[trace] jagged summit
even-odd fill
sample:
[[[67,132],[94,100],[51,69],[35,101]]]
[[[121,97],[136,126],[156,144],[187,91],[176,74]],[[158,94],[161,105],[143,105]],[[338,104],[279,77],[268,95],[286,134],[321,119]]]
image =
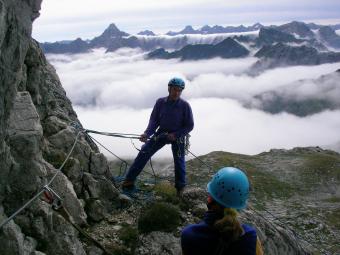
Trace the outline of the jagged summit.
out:
[[[198,32],[197,30],[196,32],[195,28],[194,30],[192,26],[188,25],[181,31],[180,32],[180,33],[185,34],[194,34]]]
[[[154,51],[148,54],[147,58],[152,59],[156,59],[158,58],[163,59],[180,58],[182,61],[187,60],[191,60],[208,59],[216,57],[225,58],[238,58],[247,56],[250,52],[248,50],[232,38],[227,38],[219,43],[215,45],[203,44],[192,45],[188,45],[184,47],[180,50],[169,53],[162,48]]]
[[[111,23],[104,31],[100,36],[103,37],[107,37],[105,38],[111,37],[115,37],[128,36],[129,34],[122,31],[118,29],[118,27],[113,23]]]
[[[258,29],[263,28],[261,27],[265,27],[260,23],[258,22],[256,23],[255,23],[252,27],[257,30]]]
[[[281,31],[273,27],[266,28],[264,27],[262,28],[261,28],[259,32],[259,36],[257,40],[257,43],[259,46],[264,45],[272,44],[277,42],[282,43],[295,42],[295,43],[299,42],[299,40],[295,38],[292,34]]]
[[[155,33],[153,31],[149,30],[145,30],[140,32],[136,35],[142,35],[151,36],[155,36]]]
[[[201,33],[199,31],[194,29],[191,25],[186,25],[184,29],[178,32],[168,31],[170,32],[166,33],[166,35],[175,36],[173,35],[189,34],[197,34]]]
[[[193,26],[188,25],[182,30],[178,32],[176,32],[170,31],[166,34],[172,36],[182,34],[211,34],[226,33],[243,32],[254,31],[258,30],[263,27],[265,27],[263,25],[259,23],[255,23],[254,25],[250,26],[247,27],[243,25],[237,26],[227,26],[225,27],[218,25],[211,26],[207,25],[202,26],[201,28],[196,30],[191,27]]]
[[[90,43],[90,47],[94,47],[92,48],[99,47],[103,47],[107,48],[112,44],[112,40],[117,39],[115,38],[119,39],[125,36],[128,36],[129,34],[119,30],[115,24],[113,23],[109,25],[100,36],[94,38]]]
[[[311,30],[305,23],[296,21],[295,21],[279,26],[278,28],[279,30],[288,33],[295,34],[302,38],[312,38],[314,37],[314,33]]]

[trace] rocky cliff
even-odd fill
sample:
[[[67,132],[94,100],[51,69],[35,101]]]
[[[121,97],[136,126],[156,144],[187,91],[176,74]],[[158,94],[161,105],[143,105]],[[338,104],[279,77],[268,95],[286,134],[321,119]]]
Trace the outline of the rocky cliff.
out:
[[[36,194],[50,179],[61,165],[75,140],[77,132],[70,126],[71,122],[79,123],[78,119],[53,67],[46,60],[37,42],[31,38],[32,22],[39,14],[41,1],[37,0],[25,1],[6,1],[0,1],[0,78],[1,82],[0,91],[0,170],[0,216],[1,222]],[[51,188],[55,189],[64,201],[64,205],[78,225],[86,225],[93,215],[91,206],[87,206],[95,201],[102,209],[103,214],[113,209],[113,204],[118,194],[113,185],[105,177],[109,172],[106,160],[98,151],[97,147],[81,135],[68,162],[52,184]],[[58,214],[51,210],[48,204],[40,200],[36,201],[2,229],[0,240],[3,254],[38,254],[40,250],[48,254],[86,254],[85,250],[78,237],[77,231]]]

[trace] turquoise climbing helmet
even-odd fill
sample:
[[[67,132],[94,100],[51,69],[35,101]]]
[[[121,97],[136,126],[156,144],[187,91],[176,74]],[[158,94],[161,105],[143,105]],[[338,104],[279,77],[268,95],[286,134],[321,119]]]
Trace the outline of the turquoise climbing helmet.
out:
[[[214,200],[226,208],[230,208],[241,209],[245,208],[249,194],[249,182],[247,177],[244,172],[237,168],[231,167],[224,167],[217,172],[207,186],[207,190]]]
[[[185,88],[185,84],[184,80],[180,78],[175,77],[173,78],[169,81],[168,86],[174,86],[179,87],[183,89]]]

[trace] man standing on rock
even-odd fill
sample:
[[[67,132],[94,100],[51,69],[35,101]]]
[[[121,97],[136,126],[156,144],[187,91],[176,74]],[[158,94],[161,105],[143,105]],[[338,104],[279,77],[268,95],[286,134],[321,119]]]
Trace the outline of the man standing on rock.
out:
[[[124,192],[133,192],[135,189],[135,181],[137,177],[141,172],[152,155],[167,144],[171,144],[175,168],[175,187],[179,196],[180,196],[186,184],[185,175],[186,177],[185,164],[185,137],[193,129],[194,125],[193,117],[191,108],[188,102],[180,98],[181,94],[185,87],[185,82],[180,78],[172,78],[168,84],[168,90],[169,94],[167,97],[159,98],[156,103],[151,114],[148,126],[144,133],[141,135],[140,140],[145,143],[142,147],[136,158],[126,174],[122,187]]]

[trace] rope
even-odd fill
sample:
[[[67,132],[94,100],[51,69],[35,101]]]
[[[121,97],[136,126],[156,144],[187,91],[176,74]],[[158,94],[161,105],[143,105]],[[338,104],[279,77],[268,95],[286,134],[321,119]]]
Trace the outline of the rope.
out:
[[[107,250],[100,242],[95,239],[84,230],[78,225],[71,220],[72,218],[66,208],[62,206],[58,209],[55,209],[65,220],[71,224],[74,228],[78,230],[78,232],[88,239],[92,241],[96,246],[103,250],[105,254],[109,255],[113,254]]]
[[[80,133],[82,132],[86,135],[91,139],[97,143],[111,154],[120,160],[125,164],[125,168],[124,172],[125,174],[128,164],[128,163],[110,150],[94,138],[87,133],[93,133],[108,136],[123,138],[135,139],[139,139],[140,135],[133,134],[115,133],[102,132],[91,130],[83,129],[76,127],[79,130],[75,139],[75,141],[71,149],[66,158],[55,174],[46,186],[45,186],[30,200],[23,206],[8,218],[0,225],[0,229],[5,225],[18,214],[28,206],[39,197],[54,180],[58,174],[64,166],[68,160],[74,149],[79,137]],[[293,233],[296,238],[295,239],[298,245],[303,249],[299,242],[296,240],[301,239],[308,243],[312,246],[317,249],[318,248],[300,236],[293,230],[285,225],[286,224],[276,217],[270,212],[264,208],[264,211],[271,215],[273,218],[282,224],[281,227],[285,228],[289,230]],[[155,179],[155,183],[157,183],[157,179],[164,179],[168,180],[168,178],[164,177],[157,176],[154,170],[151,159],[150,157],[150,166],[152,170],[152,173],[145,172],[148,174],[153,175]],[[206,163],[193,153],[187,148],[184,149],[188,152],[201,163],[206,166],[211,170],[213,170],[213,167]],[[251,207],[253,211],[266,220],[258,211]],[[95,240],[89,236],[87,237],[96,242]],[[80,230],[75,226],[82,234],[82,230]],[[134,144],[132,145],[138,150]],[[105,251],[104,247],[101,248]],[[71,222],[72,226],[74,224]],[[121,168],[120,171],[121,174]]]
[[[75,140],[71,149],[66,158],[62,164],[52,178],[48,183],[47,185],[46,185],[32,198],[20,208],[4,221],[0,224],[0,229],[3,227],[11,220],[17,215],[21,212],[38,198],[40,198],[39,197],[53,181],[64,166],[68,160],[74,149],[79,137],[81,131],[79,131],[76,136]]]
[[[120,174],[121,176],[121,169],[123,162],[125,165],[124,173],[123,173],[124,175],[126,171],[128,166],[129,165],[127,161],[124,160],[110,150],[97,140],[91,136],[86,132],[85,135],[89,137],[88,138],[94,141],[102,147],[111,154],[122,162],[120,169],[119,175]]]
[[[186,148],[187,152],[188,152],[193,156],[199,161],[202,162],[200,163],[206,166],[210,169],[209,174],[211,170],[212,171],[213,171],[213,167],[209,165],[202,160],[188,149],[189,148]]]
[[[56,177],[61,171],[64,166],[70,157],[73,151],[78,140],[79,136],[81,132],[82,131],[80,131],[79,130],[77,134],[74,142],[71,149],[68,154],[66,158],[62,164],[52,178],[47,185],[48,186],[53,182]]]
[[[140,135],[136,134],[132,134],[118,133],[101,132],[98,131],[85,129],[85,132],[88,133],[92,133],[108,136],[116,137],[121,138],[136,139],[140,139]]]

